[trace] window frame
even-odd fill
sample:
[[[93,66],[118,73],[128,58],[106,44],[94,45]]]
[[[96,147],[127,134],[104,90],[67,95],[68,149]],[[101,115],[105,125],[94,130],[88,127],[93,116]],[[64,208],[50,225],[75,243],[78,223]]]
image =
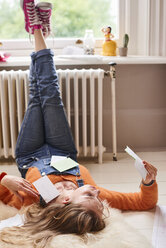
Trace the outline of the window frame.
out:
[[[2,39],[1,41],[3,44],[0,51],[4,51],[11,54],[13,56],[26,56],[33,50],[34,46],[33,36],[30,36],[29,39],[12,39],[10,40],[6,39]],[[48,47],[56,51],[57,54],[60,54],[63,48],[67,46],[71,46],[76,44],[75,43],[77,39],[82,39],[83,41],[83,37],[73,38],[63,37],[65,38],[60,38],[52,37],[54,38],[49,38],[47,39],[47,43]],[[118,34],[115,40],[119,45],[120,41],[119,32],[121,30],[120,27],[121,23],[123,23],[123,22],[120,17],[122,12],[120,8],[119,7],[124,1],[128,1],[126,0],[117,0],[118,7],[117,20],[118,18],[117,25]],[[102,46],[102,41],[103,43],[104,38],[96,38],[95,41],[96,39],[95,47],[96,51],[100,51]]]

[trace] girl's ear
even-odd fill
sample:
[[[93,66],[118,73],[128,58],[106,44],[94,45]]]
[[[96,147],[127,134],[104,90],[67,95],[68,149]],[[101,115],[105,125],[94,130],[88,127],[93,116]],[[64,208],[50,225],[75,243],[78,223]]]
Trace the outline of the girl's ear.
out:
[[[67,196],[66,196],[63,201],[62,203],[65,204],[67,204],[71,202],[70,198]]]

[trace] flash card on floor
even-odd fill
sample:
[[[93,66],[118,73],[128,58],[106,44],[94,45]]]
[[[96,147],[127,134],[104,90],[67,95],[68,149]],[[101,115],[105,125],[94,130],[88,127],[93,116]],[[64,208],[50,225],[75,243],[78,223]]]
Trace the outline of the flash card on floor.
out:
[[[135,159],[135,167],[138,171],[144,180],[146,179],[147,171],[144,166],[142,159],[136,154],[127,146],[125,150],[127,153]]]
[[[54,185],[49,179],[47,176],[45,176],[35,181],[33,184],[46,203],[50,202],[52,200],[60,195],[59,191],[58,191]]]

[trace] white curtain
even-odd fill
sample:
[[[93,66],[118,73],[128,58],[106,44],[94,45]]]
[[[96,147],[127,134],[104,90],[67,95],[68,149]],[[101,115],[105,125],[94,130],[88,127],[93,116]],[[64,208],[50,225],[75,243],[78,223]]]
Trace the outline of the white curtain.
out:
[[[122,42],[122,37],[124,33],[128,33],[130,38],[129,49],[129,54],[138,55],[164,56],[166,56],[166,0],[119,0],[119,26],[120,42]]]
[[[162,56],[166,56],[166,0],[150,0],[150,4],[149,27],[149,55],[155,55]]]

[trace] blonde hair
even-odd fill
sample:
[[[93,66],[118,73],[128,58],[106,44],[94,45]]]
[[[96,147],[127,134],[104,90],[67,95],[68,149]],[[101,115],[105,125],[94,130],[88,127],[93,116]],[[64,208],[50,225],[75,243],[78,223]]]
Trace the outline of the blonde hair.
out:
[[[67,205],[51,204],[45,208],[41,208],[40,206],[36,204],[29,207],[25,213],[25,224],[20,227],[12,227],[3,229],[0,233],[0,240],[4,242],[9,244],[22,245],[32,245],[37,248],[43,248],[47,247],[52,238],[56,235],[61,234],[73,234],[82,235],[89,232],[96,232],[101,230],[105,227],[105,223],[103,219],[92,210],[88,210],[79,204],[71,203]]]

